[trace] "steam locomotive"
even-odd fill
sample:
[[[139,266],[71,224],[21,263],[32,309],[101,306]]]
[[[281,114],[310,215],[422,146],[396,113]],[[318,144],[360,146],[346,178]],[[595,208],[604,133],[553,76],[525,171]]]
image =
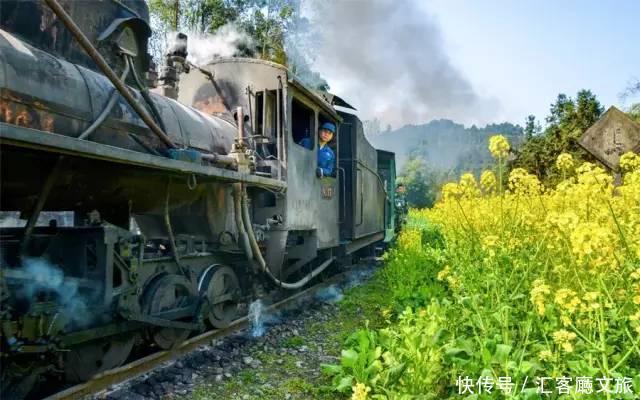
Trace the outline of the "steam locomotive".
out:
[[[178,34],[157,75],[148,54],[149,16],[145,1],[2,0],[0,18],[0,154],[1,166],[0,209],[0,347],[2,398],[23,397],[45,376],[56,376],[79,382],[125,361],[137,343],[170,350],[194,332],[227,326],[247,302],[271,290],[295,290],[322,276],[324,270],[393,237],[394,154],[374,149],[365,138],[361,122],[342,98],[306,87],[283,66],[262,60],[242,58],[219,58],[198,67],[187,61],[186,36]],[[316,178],[317,127],[328,121],[340,127],[331,145],[337,155],[336,176]],[[304,137],[312,140],[312,151],[298,144]]]

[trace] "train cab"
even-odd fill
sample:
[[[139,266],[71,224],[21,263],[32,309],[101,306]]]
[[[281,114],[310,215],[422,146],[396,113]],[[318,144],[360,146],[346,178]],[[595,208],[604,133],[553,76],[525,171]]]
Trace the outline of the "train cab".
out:
[[[210,114],[232,118],[236,107],[242,107],[245,112],[244,135],[255,143],[257,173],[286,182],[286,193],[278,193],[254,187],[251,191],[253,224],[270,226],[265,235],[266,260],[278,276],[287,277],[315,259],[323,260],[341,253],[353,252],[362,247],[383,239],[385,234],[390,189],[378,172],[377,152],[364,137],[361,122],[355,114],[335,110],[348,104],[336,96],[308,89],[283,66],[266,61],[240,58],[220,58],[203,67],[208,73],[191,72],[181,77],[179,101]],[[335,174],[319,177],[316,173],[319,146],[318,129],[328,121],[339,128],[328,144],[335,156]],[[312,146],[302,146],[304,140]],[[280,224],[268,223],[277,220]]]

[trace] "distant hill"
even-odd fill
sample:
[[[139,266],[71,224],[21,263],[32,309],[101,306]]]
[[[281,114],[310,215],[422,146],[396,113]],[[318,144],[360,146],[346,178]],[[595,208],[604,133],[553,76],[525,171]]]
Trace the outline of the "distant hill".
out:
[[[406,125],[398,129],[367,135],[370,142],[377,148],[393,151],[396,155],[399,173],[403,165],[408,159],[413,157],[423,159],[430,168],[445,171],[450,171],[456,174],[468,171],[477,172],[490,165],[493,161],[488,150],[488,143],[489,137],[498,134],[505,135],[513,147],[518,147],[524,140],[523,127],[509,123],[490,124],[480,129],[474,125],[468,128],[463,125],[447,119],[439,119],[420,125]]]

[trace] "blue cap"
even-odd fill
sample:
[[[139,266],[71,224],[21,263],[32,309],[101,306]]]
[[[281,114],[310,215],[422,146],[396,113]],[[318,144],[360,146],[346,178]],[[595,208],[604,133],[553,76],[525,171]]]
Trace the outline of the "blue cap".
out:
[[[326,122],[321,126],[320,130],[325,129],[331,131],[334,135],[336,131],[336,126],[332,123],[330,122]]]

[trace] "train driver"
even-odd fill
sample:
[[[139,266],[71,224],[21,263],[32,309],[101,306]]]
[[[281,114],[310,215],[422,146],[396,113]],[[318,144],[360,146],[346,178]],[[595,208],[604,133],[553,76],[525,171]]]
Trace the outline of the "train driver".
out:
[[[330,122],[325,122],[320,128],[318,132],[319,147],[318,149],[317,160],[318,166],[316,169],[316,175],[319,177],[334,176],[335,164],[335,154],[328,144],[333,138],[336,132],[336,125]],[[305,138],[301,140],[300,145],[310,150],[313,147],[310,138]]]

